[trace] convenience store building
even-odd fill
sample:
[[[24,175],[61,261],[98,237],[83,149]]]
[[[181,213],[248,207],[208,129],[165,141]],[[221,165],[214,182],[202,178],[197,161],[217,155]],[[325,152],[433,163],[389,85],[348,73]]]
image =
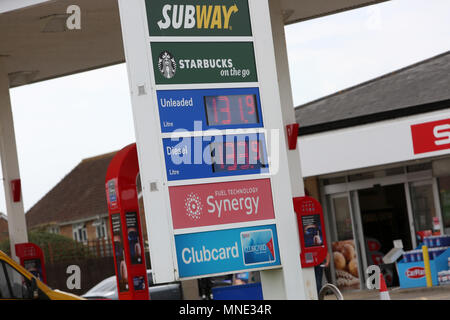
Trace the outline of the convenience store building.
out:
[[[450,86],[450,51],[416,64],[296,108],[296,118],[300,126],[298,139],[305,185],[308,192],[321,201],[325,212],[330,254],[337,260],[330,264],[332,280],[342,288],[364,288],[364,270],[370,265],[383,263],[382,258],[393,246],[393,240],[401,239],[405,250],[415,249],[419,244],[419,233],[430,229],[433,233],[450,234]]]

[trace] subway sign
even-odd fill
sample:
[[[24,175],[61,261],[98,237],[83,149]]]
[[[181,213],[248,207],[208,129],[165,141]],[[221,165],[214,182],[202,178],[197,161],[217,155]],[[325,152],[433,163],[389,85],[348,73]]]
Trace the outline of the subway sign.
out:
[[[248,0],[212,0],[208,1],[202,0],[181,1],[158,0],[146,0],[146,6],[149,29],[150,36],[252,36],[251,25],[249,15]]]

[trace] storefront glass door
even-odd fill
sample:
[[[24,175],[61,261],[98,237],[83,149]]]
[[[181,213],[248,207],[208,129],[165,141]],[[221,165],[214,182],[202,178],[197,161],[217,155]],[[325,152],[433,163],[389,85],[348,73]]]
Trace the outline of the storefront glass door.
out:
[[[439,195],[442,213],[443,224],[444,230],[444,234],[450,235],[450,176],[446,176],[448,177],[439,177],[438,180]]]
[[[334,282],[341,290],[350,289],[361,289],[361,281],[359,276],[360,272],[360,264],[358,259],[359,255],[355,239],[353,213],[351,204],[348,193],[343,193],[329,196],[329,203],[331,211],[331,215],[329,215],[330,234],[331,252],[331,270],[334,275]]]
[[[368,189],[358,190],[359,207],[361,215],[361,220],[363,231],[363,242],[367,265],[378,265],[383,269],[388,286],[398,285],[395,269],[395,265],[385,265],[382,259],[393,247],[393,240],[402,240],[404,248],[404,250],[412,250],[412,245],[404,183],[384,186],[379,185]]]
[[[433,191],[432,181],[426,180],[428,181],[419,181],[410,183],[410,188],[411,202],[414,220],[416,235],[420,232],[428,231],[435,232],[440,231],[440,223],[439,218],[436,211],[435,202]]]

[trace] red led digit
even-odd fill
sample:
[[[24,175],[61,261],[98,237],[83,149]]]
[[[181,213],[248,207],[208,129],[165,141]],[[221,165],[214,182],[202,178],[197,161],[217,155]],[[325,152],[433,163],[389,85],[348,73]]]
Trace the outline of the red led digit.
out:
[[[226,142],[225,145],[226,163],[227,165],[232,164],[234,164],[228,167],[228,170],[236,170],[237,168],[235,148],[235,146],[234,142]]]
[[[223,169],[225,167],[223,153],[223,144],[219,143],[216,143],[215,146],[215,159],[214,159],[216,164],[220,164],[220,167]]]
[[[217,106],[217,102],[215,97],[213,97],[212,100],[213,104],[214,116],[215,123],[218,123],[218,117]]]
[[[243,106],[243,102],[241,97],[240,96],[238,100],[239,102],[240,116],[242,124],[243,123],[248,123],[248,121],[249,120],[245,119],[244,115]]]
[[[222,108],[220,108],[220,111],[227,114],[227,118],[226,120],[222,120],[222,124],[226,125],[231,123],[231,118],[230,105],[229,98],[226,96],[219,96],[217,100],[224,101],[226,106]]]
[[[246,112],[249,114],[251,114],[250,115],[255,113],[255,105],[254,96],[252,95],[247,95],[246,98],[246,104],[248,109],[250,109],[251,110]]]
[[[253,140],[255,141],[251,141],[250,143],[252,158],[252,164],[256,164],[259,160],[260,159],[259,148],[259,141],[255,140],[257,141]]]
[[[238,141],[237,144],[237,163],[241,165],[242,164],[246,164],[248,163],[247,159],[248,159],[247,147],[247,143],[244,141]]]

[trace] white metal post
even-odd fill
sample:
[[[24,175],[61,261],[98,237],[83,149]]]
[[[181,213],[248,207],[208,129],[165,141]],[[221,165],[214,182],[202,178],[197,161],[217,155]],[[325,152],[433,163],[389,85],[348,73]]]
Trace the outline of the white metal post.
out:
[[[8,75],[1,60],[0,61],[0,153],[2,165],[3,179],[8,219],[8,226],[11,249],[11,256],[17,260],[15,253],[15,244],[28,242],[27,232],[22,195],[19,202],[14,202],[11,187],[11,180],[20,179],[20,177],[15,135],[9,90],[9,80]]]
[[[273,177],[272,181],[275,189],[283,190],[283,192],[274,191],[275,201],[278,201],[277,224],[279,232],[279,240],[281,257],[283,264],[283,269],[279,270],[262,271],[261,275],[264,299],[317,299],[314,271],[310,269],[302,269],[300,262],[300,247],[296,217],[293,208],[292,197],[304,196],[304,187],[301,172],[299,155],[298,150],[289,150],[285,153],[286,148],[280,148],[279,162],[280,164],[279,173]],[[279,101],[272,105],[276,106],[281,105],[281,119],[274,119],[273,114],[266,121],[266,128],[276,128],[280,130],[281,143],[287,144],[286,125],[296,123],[292,96],[283,21],[279,0],[271,0],[267,2],[251,1],[252,9],[263,11],[265,6],[270,12],[271,26],[266,19],[253,19],[256,51],[258,56],[260,67],[259,71],[261,77],[271,78],[275,80],[270,84],[276,87],[276,94],[267,88],[261,91],[273,93]],[[275,59],[276,64],[273,70],[270,61],[261,61],[261,59]],[[266,53],[270,51],[274,52],[274,57]],[[288,179],[291,183],[286,186]],[[288,203],[281,204],[281,200]],[[266,75],[261,75],[263,71]]]

